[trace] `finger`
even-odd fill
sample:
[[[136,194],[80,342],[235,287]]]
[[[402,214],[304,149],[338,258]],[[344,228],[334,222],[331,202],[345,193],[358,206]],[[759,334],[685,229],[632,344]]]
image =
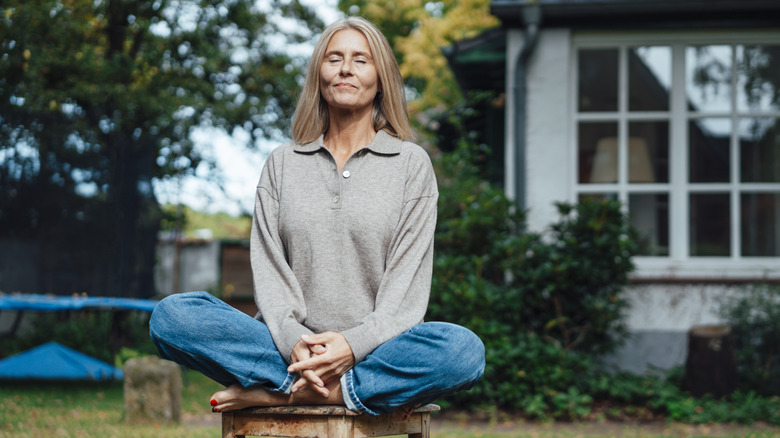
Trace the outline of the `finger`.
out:
[[[323,333],[310,335],[306,334],[302,335],[301,338],[304,342],[310,345],[325,344],[332,340],[332,335],[327,332]]]
[[[297,373],[299,374],[307,370],[313,370],[318,368],[326,362],[319,356],[314,354],[314,356],[304,360],[299,361],[290,365],[287,370],[290,373]]]
[[[314,344],[316,345],[311,345],[309,349],[313,354],[324,354],[327,350],[327,349],[324,345],[320,344]]]
[[[305,379],[310,383],[316,386],[317,387],[325,387],[324,383],[320,378],[313,370],[308,370],[302,373],[302,374]]]

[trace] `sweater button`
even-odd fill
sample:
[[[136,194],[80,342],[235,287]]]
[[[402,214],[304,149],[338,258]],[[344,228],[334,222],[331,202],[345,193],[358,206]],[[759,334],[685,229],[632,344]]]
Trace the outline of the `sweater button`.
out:
[[[351,172],[348,170],[344,170],[342,174],[344,178],[349,178],[351,176]]]
[[[339,194],[338,196],[337,194],[335,197],[334,195],[333,202],[334,204],[339,202],[340,198]]]

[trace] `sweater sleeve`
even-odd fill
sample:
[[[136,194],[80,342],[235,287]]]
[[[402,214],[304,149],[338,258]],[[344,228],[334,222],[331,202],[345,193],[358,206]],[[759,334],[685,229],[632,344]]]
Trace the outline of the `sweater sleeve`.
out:
[[[374,311],[362,319],[361,324],[342,332],[351,347],[357,362],[361,361],[377,347],[422,321],[426,311],[430,294],[433,260],[433,242],[436,223],[438,192],[436,180],[429,157],[423,149],[415,146],[406,167],[407,173],[402,211],[389,248],[386,267],[378,289]]]
[[[279,154],[271,154],[265,165],[257,188],[255,206],[250,238],[250,251],[254,285],[254,296],[259,312],[257,317],[267,325],[277,348],[285,359],[289,361],[292,350],[302,334],[313,333],[301,323],[306,317],[306,308],[301,288],[287,261],[282,240],[279,233],[279,199],[277,187]]]

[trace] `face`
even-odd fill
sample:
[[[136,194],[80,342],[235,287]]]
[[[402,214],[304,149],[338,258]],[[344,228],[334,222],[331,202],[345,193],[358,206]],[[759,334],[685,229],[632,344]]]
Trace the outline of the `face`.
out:
[[[380,88],[377,71],[367,39],[361,32],[351,29],[345,29],[335,33],[331,38],[327,46],[320,68],[320,90],[323,97],[331,109],[335,108],[355,111],[371,109],[375,97]]]

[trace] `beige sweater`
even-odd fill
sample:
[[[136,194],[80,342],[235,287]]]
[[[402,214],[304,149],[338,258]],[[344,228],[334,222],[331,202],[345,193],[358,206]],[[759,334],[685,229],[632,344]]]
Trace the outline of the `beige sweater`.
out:
[[[353,155],[339,173],[335,160],[320,139],[307,145],[286,144],[274,150],[266,162],[257,189],[251,240],[251,258],[259,319],[266,323],[278,349],[288,361],[293,347],[304,333],[339,332],[344,335],[358,362],[383,343],[422,321],[427,308],[432,274],[433,244],[438,194],[435,176],[427,153],[415,144],[401,141],[380,130],[373,142]]]

